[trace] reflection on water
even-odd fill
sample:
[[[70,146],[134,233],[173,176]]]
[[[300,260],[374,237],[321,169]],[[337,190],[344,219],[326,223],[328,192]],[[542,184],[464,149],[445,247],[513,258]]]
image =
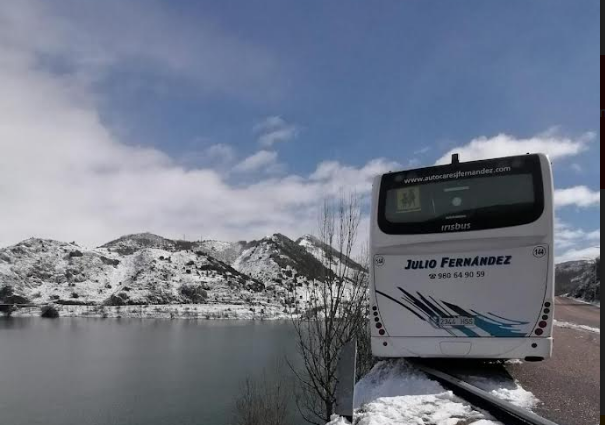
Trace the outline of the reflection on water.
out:
[[[117,425],[191,424],[226,425],[231,423],[234,398],[244,377],[250,374],[259,375],[265,368],[269,376],[276,361],[288,356],[295,359],[295,339],[290,323],[230,321],[59,319],[16,318],[0,320],[0,423],[16,425],[86,425],[90,424]]]

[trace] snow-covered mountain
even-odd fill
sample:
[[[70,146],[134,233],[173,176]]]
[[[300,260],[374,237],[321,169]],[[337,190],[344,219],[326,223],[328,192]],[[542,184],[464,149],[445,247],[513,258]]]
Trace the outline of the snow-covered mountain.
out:
[[[228,264],[232,265],[241,253],[246,242],[244,241],[234,242],[230,242],[211,240],[207,240],[199,243],[199,249],[216,258]]]
[[[307,250],[312,255],[323,264],[327,266],[332,270],[339,274],[339,270],[345,270],[348,275],[352,275],[356,272],[365,270],[362,266],[347,256],[322,241],[316,237],[311,235],[305,235],[297,240],[296,243]]]
[[[280,233],[257,241],[253,241],[243,244],[241,253],[233,263],[233,267],[242,273],[246,274],[266,283],[266,284],[281,285],[288,287],[305,285],[317,280],[322,280],[331,272],[306,249]]]
[[[100,248],[123,255],[129,255],[146,248],[153,248],[172,252],[187,249],[193,249],[196,243],[187,241],[179,241],[167,239],[160,236],[149,233],[142,233],[140,234],[127,235],[107,243]]]
[[[591,302],[600,302],[600,258],[593,261],[584,260],[567,262],[556,265],[556,271],[555,275],[557,296],[566,294],[571,297],[585,300]]]
[[[303,304],[305,297],[304,288],[330,273],[312,253],[311,244],[294,241],[280,234],[249,242],[200,241],[196,242],[172,240],[148,233],[125,236],[94,249],[87,249],[75,244],[34,238],[0,250],[0,289],[10,287],[5,293],[11,295],[11,300],[5,299],[0,301],[12,303],[15,297],[35,303],[54,303],[66,305],[103,305],[107,306],[161,304],[240,304],[254,301],[278,306]]]
[[[10,285],[19,294],[33,302],[38,303],[53,301],[62,304],[98,304],[115,305],[189,303],[198,303],[210,300],[227,301],[244,297],[246,292],[261,292],[265,289],[262,283],[238,272],[228,265],[201,251],[194,251],[171,241],[145,234],[125,237],[96,249],[89,250],[74,244],[38,239],[29,239],[11,247],[0,250],[0,286]]]

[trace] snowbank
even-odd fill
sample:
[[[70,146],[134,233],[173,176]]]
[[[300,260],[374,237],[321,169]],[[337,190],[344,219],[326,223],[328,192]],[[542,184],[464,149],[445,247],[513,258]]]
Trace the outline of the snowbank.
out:
[[[600,329],[584,325],[581,325],[568,322],[559,321],[555,320],[554,323],[555,326],[565,328],[590,332],[600,334]]]
[[[437,382],[431,379],[404,360],[379,362],[356,386],[355,403],[355,425],[421,425],[425,424],[444,425],[454,425],[462,423],[470,425],[493,425],[499,423],[482,411],[478,410],[443,387]],[[471,382],[494,395],[527,409],[534,408],[538,401],[531,393],[523,389],[514,381],[495,378],[493,380],[482,377],[468,377]],[[344,425],[349,423],[342,418],[334,416],[328,425]]]
[[[532,410],[538,405],[539,401],[534,394],[522,388],[517,382],[505,377],[494,376],[487,378],[483,376],[467,376],[461,377],[467,382],[489,393],[494,396],[526,410]]]
[[[332,415],[331,421],[326,425],[350,425],[350,422],[349,422],[345,419],[336,415]]]

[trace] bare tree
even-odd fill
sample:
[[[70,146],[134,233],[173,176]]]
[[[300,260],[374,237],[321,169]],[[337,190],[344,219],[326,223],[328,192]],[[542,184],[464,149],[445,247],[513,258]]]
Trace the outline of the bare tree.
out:
[[[241,394],[235,403],[235,425],[288,425],[290,422],[290,412],[291,392],[284,378],[282,363],[277,363],[275,372],[276,378],[272,380],[268,378],[265,371],[260,379],[254,379],[249,377],[243,382]]]
[[[300,413],[306,421],[312,424],[324,424],[329,421],[335,406],[335,391],[337,362],[340,351],[346,343],[356,338],[359,343],[359,372],[363,373],[370,366],[371,356],[369,346],[368,309],[367,294],[368,284],[367,259],[362,260],[362,264],[350,260],[356,244],[361,215],[359,198],[354,194],[347,197],[343,196],[335,203],[325,202],[321,211],[319,225],[319,240],[322,246],[322,270],[315,274],[322,277],[311,287],[306,313],[292,317],[297,338],[298,351],[302,359],[303,367],[296,368],[290,363],[299,383],[296,401]]]

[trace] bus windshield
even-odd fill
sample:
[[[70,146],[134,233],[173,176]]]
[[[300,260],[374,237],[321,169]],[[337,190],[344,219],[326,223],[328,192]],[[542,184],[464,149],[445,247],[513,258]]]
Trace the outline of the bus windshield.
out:
[[[523,160],[515,161],[511,159],[509,166],[489,167],[483,162],[460,164],[385,175],[382,180],[379,213],[379,225],[386,233],[395,234],[433,233],[448,231],[461,231],[476,230],[525,224],[538,219],[543,210],[543,190],[539,163],[533,168],[534,161],[524,156]]]

